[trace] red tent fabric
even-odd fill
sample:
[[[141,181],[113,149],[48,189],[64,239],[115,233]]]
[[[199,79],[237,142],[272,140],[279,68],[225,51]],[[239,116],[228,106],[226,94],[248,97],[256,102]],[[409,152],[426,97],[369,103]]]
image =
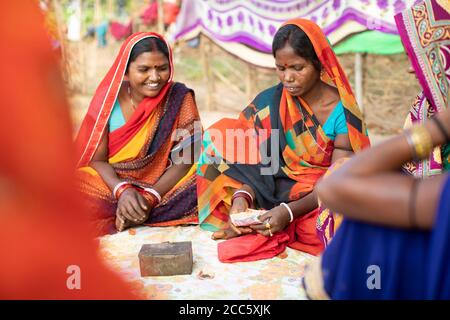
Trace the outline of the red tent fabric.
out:
[[[111,22],[110,25],[110,31],[112,36],[117,40],[122,40],[126,38],[132,34],[132,22],[131,20],[128,24],[124,24],[117,22]]]
[[[144,11],[144,12],[141,16],[143,23],[147,25],[152,25],[157,23],[158,15],[158,5],[156,1],[150,4]],[[164,19],[164,24],[169,25],[175,22],[178,14],[180,12],[180,8],[176,4],[172,3],[163,3]]]

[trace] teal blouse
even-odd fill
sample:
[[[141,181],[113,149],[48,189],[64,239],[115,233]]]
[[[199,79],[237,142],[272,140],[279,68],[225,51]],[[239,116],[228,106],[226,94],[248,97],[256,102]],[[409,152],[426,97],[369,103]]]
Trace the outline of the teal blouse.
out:
[[[325,123],[322,127],[325,133],[330,139],[334,141],[337,135],[342,134],[347,134],[348,132],[343,106],[340,100],[327,119]]]
[[[118,99],[117,99],[112,109],[110,118],[108,122],[109,127],[109,131],[112,132],[116,130],[125,124],[126,122],[121,109]]]

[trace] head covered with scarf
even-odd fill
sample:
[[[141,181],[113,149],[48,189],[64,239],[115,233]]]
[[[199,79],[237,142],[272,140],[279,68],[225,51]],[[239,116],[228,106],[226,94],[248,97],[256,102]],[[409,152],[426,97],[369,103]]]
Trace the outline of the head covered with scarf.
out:
[[[303,30],[308,37],[312,44],[323,69],[322,80],[328,84],[335,87],[338,91],[339,95],[344,107],[344,111],[349,132],[349,138],[354,151],[358,151],[370,145],[369,139],[367,135],[367,131],[362,114],[358,106],[347,77],[338,60],[328,40],[318,25],[309,20],[300,18],[286,21],[283,25],[294,25]],[[284,87],[283,91],[281,105],[287,100],[293,99]],[[307,103],[302,100],[302,104]]]
[[[238,120],[224,119],[215,124],[205,133],[203,147],[204,151],[199,161],[197,184],[199,207],[199,217],[203,228],[213,231],[226,226],[229,210],[226,206],[231,206],[231,192],[243,184],[250,186],[255,193],[257,207],[268,210],[284,202],[295,201],[309,194],[318,180],[330,166],[335,142],[326,135],[320,123],[307,103],[299,96],[293,96],[281,83],[260,93],[241,113]],[[321,80],[337,89],[343,107],[349,138],[353,151],[357,152],[370,145],[366,127],[347,78],[322,30],[313,22],[303,19],[288,20],[284,25],[295,25],[307,35],[322,66]],[[227,241],[219,244],[219,260],[224,261],[244,261],[271,257],[276,251],[281,252],[288,245],[297,249],[317,255],[323,248],[320,244],[315,231],[316,209],[300,219],[295,220],[286,229],[269,239],[251,239],[246,243],[252,243],[252,247],[241,251],[237,250],[245,237],[251,237],[256,235],[248,235]],[[240,145],[236,140],[229,143],[228,139],[237,139],[230,136],[228,130],[255,130],[256,135],[247,137],[245,148],[235,148]],[[279,168],[268,174],[262,174],[262,170],[269,166],[262,162],[267,156],[271,157],[273,165],[275,156],[279,162]],[[220,142],[212,133],[220,133],[227,141]],[[258,146],[258,152],[251,148],[254,144]],[[259,157],[254,157],[254,153],[259,153]],[[272,250],[276,241],[276,250]],[[312,232],[305,232],[305,228]]]
[[[110,188],[95,169],[89,166],[98,148],[103,135],[109,128],[109,121],[123,82],[129,80],[132,87],[132,81],[127,66],[143,53],[159,51],[167,57],[169,70],[165,75],[155,96],[145,95],[128,120],[118,128],[108,133],[108,149],[107,160],[121,181],[127,181],[142,187],[153,187],[173,163],[172,159],[174,146],[188,148],[196,135],[201,136],[201,130],[196,130],[199,116],[193,91],[181,83],[172,81],[174,71],[171,48],[161,35],[151,32],[142,32],[131,35],[122,45],[115,61],[96,91],[77,137],[78,157],[78,175],[81,190],[85,195],[91,209],[91,218],[99,235],[116,232],[115,224],[117,201]],[[188,173],[177,182],[162,198],[161,202],[154,208],[145,224],[152,225],[168,225],[189,224],[197,221],[197,207],[194,167]],[[132,51],[139,42],[152,38],[160,39],[158,42],[152,41]],[[179,131],[188,136],[179,137]],[[185,137],[183,141],[176,140]],[[163,44],[167,48],[160,48]],[[140,74],[139,70],[133,72]]]
[[[126,124],[109,135],[109,158],[118,152],[124,145],[128,143],[147,121],[148,117],[157,106],[163,101],[171,86],[174,72],[172,55],[172,51],[166,40],[159,34],[152,32],[142,32],[134,34],[127,38],[121,47],[119,53],[110,69],[99,85],[91,102],[89,108],[80,128],[76,142],[78,153],[78,167],[86,166],[91,160],[100,142],[100,140],[106,127],[125,75],[131,52],[134,46],[140,41],[146,38],[157,38],[161,40],[166,44],[169,54],[170,75],[168,80],[157,96],[153,97],[146,97],[139,105],[131,118]]]

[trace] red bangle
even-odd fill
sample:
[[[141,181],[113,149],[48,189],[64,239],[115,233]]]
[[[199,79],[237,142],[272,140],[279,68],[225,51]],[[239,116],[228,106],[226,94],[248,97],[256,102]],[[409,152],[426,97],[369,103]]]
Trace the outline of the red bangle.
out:
[[[232,198],[232,202],[237,198],[241,197],[243,198],[247,201],[248,207],[252,208],[253,206],[253,202],[250,196],[243,192],[237,192],[233,194]]]
[[[129,183],[125,184],[124,184],[117,189],[114,195],[116,199],[120,199],[119,198],[124,191],[129,188],[133,186]]]
[[[149,201],[152,207],[159,203],[159,202],[156,196],[150,192],[144,190],[140,188],[137,188],[138,192],[143,195],[144,198],[148,201]]]

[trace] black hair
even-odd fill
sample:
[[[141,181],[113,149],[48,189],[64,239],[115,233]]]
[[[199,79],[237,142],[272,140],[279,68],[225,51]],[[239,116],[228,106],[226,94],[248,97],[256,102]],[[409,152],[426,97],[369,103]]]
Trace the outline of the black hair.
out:
[[[274,57],[278,50],[284,48],[287,43],[293,48],[295,53],[299,56],[311,62],[317,71],[321,71],[321,64],[319,60],[312,44],[310,40],[306,34],[302,29],[295,25],[291,24],[286,25],[281,27],[276,33],[273,40],[272,47],[272,53]]]
[[[131,62],[135,61],[139,55],[145,52],[152,52],[157,51],[163,53],[165,57],[169,60],[169,50],[165,42],[159,38],[153,37],[149,37],[142,39],[135,44],[131,51],[129,59],[127,65],[126,70],[128,71],[129,66]]]

